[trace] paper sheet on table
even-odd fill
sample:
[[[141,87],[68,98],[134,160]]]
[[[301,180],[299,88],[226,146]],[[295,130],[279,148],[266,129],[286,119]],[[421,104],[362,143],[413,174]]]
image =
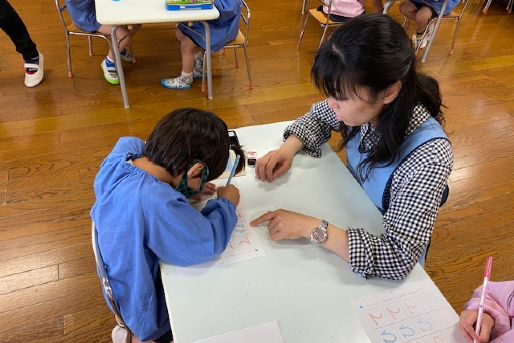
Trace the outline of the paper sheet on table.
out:
[[[256,326],[242,329],[198,340],[190,343],[264,343],[283,343],[283,339],[282,339],[277,321],[272,321]]]
[[[352,304],[368,336],[373,343],[462,343],[466,342],[458,330],[459,317],[441,293],[428,280],[412,283],[408,286],[404,286],[371,296],[354,300]]]
[[[216,265],[235,263],[238,262],[251,259],[258,257],[265,256],[259,237],[254,228],[250,227],[247,213],[243,205],[240,203],[236,210],[238,220],[230,239],[224,252],[214,260],[188,268],[204,267]],[[191,205],[200,211],[206,204],[209,199],[206,199],[200,202],[194,203]]]

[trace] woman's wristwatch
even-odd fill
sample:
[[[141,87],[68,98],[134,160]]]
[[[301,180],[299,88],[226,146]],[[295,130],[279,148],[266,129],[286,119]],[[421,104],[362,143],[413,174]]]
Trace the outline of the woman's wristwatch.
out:
[[[327,230],[329,224],[326,220],[322,220],[320,224],[315,228],[311,231],[310,237],[310,241],[314,244],[318,245],[326,241],[327,237],[328,237]]]

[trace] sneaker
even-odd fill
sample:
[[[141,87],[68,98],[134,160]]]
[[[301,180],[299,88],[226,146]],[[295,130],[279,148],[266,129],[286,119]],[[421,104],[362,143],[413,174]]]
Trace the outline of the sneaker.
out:
[[[25,73],[25,77],[24,82],[27,87],[33,87],[38,85],[42,81],[44,72],[44,56],[39,51],[39,56],[37,60],[30,63],[24,63]]]
[[[121,60],[125,61],[126,62],[132,63],[133,61],[133,55],[128,52],[127,49],[124,49],[120,54]]]
[[[111,84],[116,85],[120,83],[119,80],[115,65],[114,63],[109,61],[108,62],[106,58],[102,61],[101,65],[101,69],[103,70],[104,77],[107,82]]]
[[[203,64],[204,54],[202,53],[198,53],[200,54],[196,54],[194,58],[194,68],[192,74],[193,79],[201,78],[203,73]]]
[[[424,33],[420,34],[415,33],[412,38],[413,43],[417,49],[418,45],[420,49],[427,47],[428,42],[431,38],[434,30],[436,21],[432,21],[425,29],[425,36],[422,40],[423,34]]]
[[[115,343],[125,343],[127,338],[128,332],[125,328],[123,328],[118,325],[116,325],[113,329],[111,334],[112,342]]]
[[[180,76],[173,78],[165,78],[161,79],[161,83],[165,88],[172,89],[189,89],[193,81],[193,77],[191,76],[185,76],[181,74]]]

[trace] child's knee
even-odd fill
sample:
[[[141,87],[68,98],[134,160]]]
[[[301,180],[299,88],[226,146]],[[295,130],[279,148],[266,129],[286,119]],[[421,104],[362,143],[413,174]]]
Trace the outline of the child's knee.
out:
[[[417,11],[416,16],[416,21],[422,23],[428,23],[428,22],[432,16],[432,11],[429,7],[425,6],[423,6]]]

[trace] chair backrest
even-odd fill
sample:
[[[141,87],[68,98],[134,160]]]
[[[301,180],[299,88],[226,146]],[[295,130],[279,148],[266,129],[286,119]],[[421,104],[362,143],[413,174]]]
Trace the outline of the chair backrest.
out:
[[[96,230],[94,222],[92,224],[92,231],[91,235],[93,251],[94,253],[97,271],[100,278],[102,288],[106,295],[108,299],[115,316],[118,325],[130,331],[123,320],[122,316],[119,312],[116,304],[114,298],[113,294],[112,289],[106,276],[105,276],[101,254],[98,248]]]

